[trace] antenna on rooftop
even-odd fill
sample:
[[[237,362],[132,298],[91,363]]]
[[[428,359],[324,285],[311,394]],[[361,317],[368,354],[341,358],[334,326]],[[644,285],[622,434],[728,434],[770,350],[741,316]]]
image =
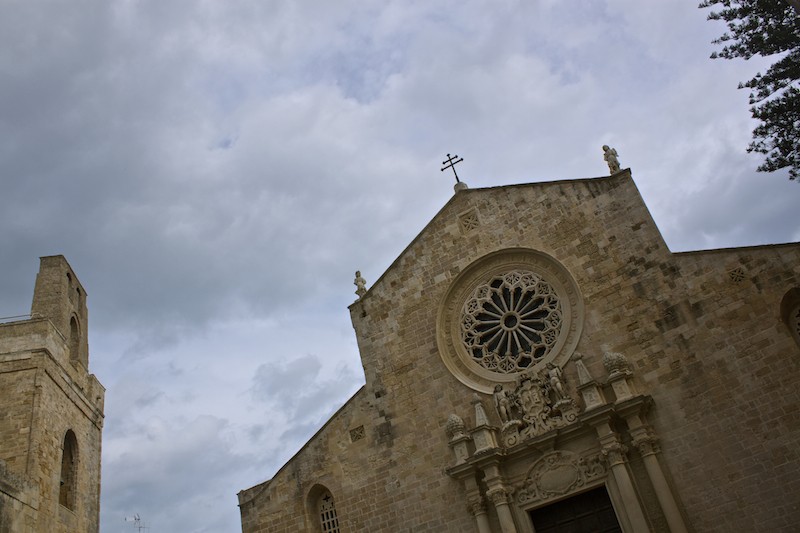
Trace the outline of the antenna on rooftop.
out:
[[[135,513],[132,517],[125,517],[123,522],[131,522],[134,529],[139,533],[143,531],[147,531],[151,528],[141,520],[139,513]]]

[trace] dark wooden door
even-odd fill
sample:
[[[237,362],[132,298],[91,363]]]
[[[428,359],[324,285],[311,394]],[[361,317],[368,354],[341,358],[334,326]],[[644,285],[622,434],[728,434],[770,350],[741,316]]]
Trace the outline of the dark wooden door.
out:
[[[535,533],[622,533],[605,487],[600,487],[535,510],[530,512],[534,527]]]

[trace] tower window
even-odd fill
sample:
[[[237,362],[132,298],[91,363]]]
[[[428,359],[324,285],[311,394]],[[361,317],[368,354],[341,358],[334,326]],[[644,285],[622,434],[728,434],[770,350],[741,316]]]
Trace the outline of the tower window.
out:
[[[77,473],[78,453],[77,440],[73,431],[69,429],[66,433],[63,444],[60,478],[59,497],[59,504],[69,509],[74,510],[75,506],[77,483]]]
[[[77,320],[74,316],[70,320],[70,329],[69,346],[68,344],[70,361],[79,361],[80,341],[80,329]]]

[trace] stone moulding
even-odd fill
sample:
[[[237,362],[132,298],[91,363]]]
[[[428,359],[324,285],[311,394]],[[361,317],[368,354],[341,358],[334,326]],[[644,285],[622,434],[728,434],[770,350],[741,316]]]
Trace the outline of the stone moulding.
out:
[[[465,305],[473,296],[478,288],[495,278],[517,271],[531,272],[542,278],[556,294],[560,308],[560,325],[557,338],[551,343],[546,355],[534,360],[525,370],[537,372],[550,362],[562,368],[575,350],[583,327],[584,308],[581,294],[573,278],[563,265],[545,253],[526,248],[511,248],[493,252],[475,261],[461,272],[451,284],[443,298],[437,318],[437,343],[439,353],[445,365],[458,380],[474,390],[490,394],[497,383],[508,384],[515,382],[520,372],[492,371],[481,364],[468,349],[463,339],[463,310]]]
[[[581,455],[568,451],[553,451],[542,456],[530,468],[523,483],[515,487],[515,494],[517,503],[523,506],[528,506],[537,502],[568,494],[606,478],[607,471],[601,454],[597,453],[585,455]]]

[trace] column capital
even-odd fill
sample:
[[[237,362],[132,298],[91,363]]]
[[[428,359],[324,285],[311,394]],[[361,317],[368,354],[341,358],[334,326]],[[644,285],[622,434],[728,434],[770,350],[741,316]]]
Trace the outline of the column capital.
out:
[[[475,516],[487,513],[486,503],[485,498],[479,495],[475,495],[467,499],[467,507],[471,515]]]
[[[508,488],[504,486],[499,486],[491,489],[487,491],[487,495],[491,500],[494,506],[496,507],[500,505],[507,505],[514,490]]]
[[[641,427],[632,431],[631,430],[632,443],[643,457],[656,454],[660,451],[657,437],[647,428]]]
[[[604,444],[601,451],[610,468],[620,464],[624,464],[626,460],[627,447],[617,440],[615,439]]]

